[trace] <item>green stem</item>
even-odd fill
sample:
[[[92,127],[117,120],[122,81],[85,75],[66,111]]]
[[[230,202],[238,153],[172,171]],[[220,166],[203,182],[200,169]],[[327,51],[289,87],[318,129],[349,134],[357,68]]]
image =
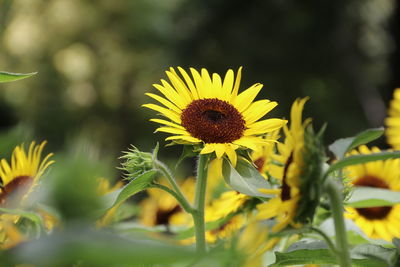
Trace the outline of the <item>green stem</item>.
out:
[[[179,203],[184,210],[188,213],[192,213],[192,208],[190,205],[185,199],[181,198],[179,194],[178,194],[173,190],[166,186],[159,184],[154,184],[149,187],[151,188],[157,188],[162,190],[172,195]]]
[[[157,160],[154,163],[154,165],[161,173],[163,175],[166,177],[172,187],[174,192],[176,193],[175,196],[179,202],[180,202],[182,207],[186,212],[190,213],[194,212],[190,204],[186,198],[183,194],[175,180],[172,174],[166,165],[161,162]]]
[[[200,154],[199,157],[197,173],[196,190],[195,195],[194,212],[192,213],[194,222],[195,229],[196,243],[196,248],[199,253],[206,253],[205,227],[204,210],[205,206],[205,202],[207,179],[207,171],[208,155]]]
[[[323,231],[319,229],[314,227],[310,227],[310,230],[315,232],[319,234],[325,241],[330,249],[335,255],[336,256],[340,256],[339,253],[335,247],[331,239]]]
[[[340,266],[345,267],[351,267],[351,263],[348,246],[347,240],[347,236],[343,214],[343,206],[342,199],[343,201],[342,193],[340,189],[334,180],[328,178],[325,182],[325,189],[330,201],[333,218],[335,227],[336,245],[338,252],[337,256]]]

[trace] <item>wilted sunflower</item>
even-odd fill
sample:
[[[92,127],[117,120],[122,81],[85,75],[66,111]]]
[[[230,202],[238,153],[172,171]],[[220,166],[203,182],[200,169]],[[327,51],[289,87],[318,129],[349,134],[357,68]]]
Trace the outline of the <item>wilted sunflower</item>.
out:
[[[400,238],[400,204],[390,206],[375,207],[367,208],[357,208],[347,207],[345,216],[355,222],[363,231],[368,237],[378,239],[383,239],[391,242],[394,237]],[[400,163],[400,159],[389,159],[382,161],[376,161],[363,164],[354,165],[346,167],[344,171],[353,186],[359,186],[381,188],[396,191],[400,191],[400,174],[399,169]],[[354,150],[350,153],[353,155],[361,154],[380,153],[379,149],[375,147],[369,149],[365,146],[361,146],[358,150]]]
[[[388,116],[385,121],[385,123],[387,127],[386,132],[387,141],[394,149],[399,150],[400,148],[400,88],[399,88],[394,91],[394,97],[391,101],[389,110],[388,111]]]
[[[281,181],[281,187],[278,189],[260,189],[260,191],[269,194],[276,194],[277,196],[264,203],[257,205],[258,212],[257,219],[269,219],[275,217],[277,222],[272,229],[273,232],[280,231],[290,224],[294,227],[298,226],[297,222],[307,220],[315,207],[311,210],[306,210],[308,205],[306,202],[308,197],[306,193],[311,186],[316,186],[319,181],[313,180],[316,172],[320,171],[322,158],[318,149],[314,147],[315,138],[306,138],[305,131],[306,127],[310,122],[310,118],[302,122],[302,113],[304,105],[308,98],[296,99],[291,108],[290,124],[290,128],[283,126],[285,137],[284,143],[277,143],[278,153],[272,156],[277,163],[272,165],[270,171],[273,176]],[[310,165],[315,164],[315,168]]]
[[[0,207],[12,208],[19,207],[27,197],[28,195],[37,184],[44,171],[55,161],[49,160],[53,154],[51,153],[47,155],[41,160],[41,155],[46,142],[43,142],[39,145],[35,145],[35,142],[32,142],[29,147],[27,154],[23,146],[17,146],[13,152],[11,159],[11,165],[4,159],[1,160],[0,165],[0,176],[2,184],[0,191]]]
[[[178,67],[181,77],[172,67],[166,73],[171,83],[161,79],[161,85],[154,83],[154,87],[162,93],[164,97],[150,93],[146,94],[163,105],[147,104],[143,106],[159,112],[170,120],[156,119],[150,120],[164,125],[156,130],[173,134],[165,140],[171,140],[177,143],[190,144],[203,144],[201,154],[215,153],[218,159],[226,154],[234,166],[237,160],[236,150],[241,147],[255,150],[260,145],[268,141],[259,136],[280,128],[286,124],[286,120],[274,119],[259,120],[278,104],[267,100],[253,101],[262,88],[261,84],[256,84],[239,94],[239,86],[241,78],[241,67],[238,72],[235,81],[233,70],[228,70],[223,81],[219,75],[215,73],[210,76],[206,69],[201,69],[201,74],[193,68],[190,69],[193,80],[183,68]]]

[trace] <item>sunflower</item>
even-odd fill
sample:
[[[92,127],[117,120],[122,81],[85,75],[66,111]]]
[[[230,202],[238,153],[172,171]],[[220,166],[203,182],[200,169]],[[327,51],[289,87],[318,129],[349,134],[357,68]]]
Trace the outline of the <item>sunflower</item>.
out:
[[[154,87],[162,93],[164,97],[150,93],[145,94],[162,104],[147,104],[143,106],[159,112],[169,120],[151,118],[151,121],[164,125],[155,130],[172,134],[172,136],[165,138],[176,143],[201,145],[201,154],[207,154],[215,152],[217,158],[227,155],[234,166],[237,160],[236,150],[240,148],[255,150],[260,144],[265,144],[269,140],[262,139],[262,135],[280,128],[287,123],[284,119],[271,119],[259,120],[276,106],[276,102],[265,100],[253,101],[262,88],[261,84],[257,83],[239,94],[239,86],[241,78],[241,68],[239,68],[236,79],[232,70],[228,70],[223,81],[217,73],[210,75],[206,69],[202,69],[200,73],[194,69],[190,68],[193,80],[184,69],[178,67],[181,77],[172,67],[166,73],[171,83],[161,79],[161,84],[154,84]]]
[[[186,225],[190,223],[191,219],[190,215],[183,211],[176,199],[168,193],[157,188],[153,188],[147,190],[149,197],[145,199],[140,203],[141,209],[141,213],[140,220],[143,225],[150,226],[155,226],[159,225],[170,226],[170,225],[179,226]],[[188,199],[191,203],[194,199],[195,178],[187,178],[180,186],[183,193]]]
[[[281,181],[281,185],[280,189],[260,189],[266,193],[278,195],[268,201],[257,206],[258,212],[257,219],[269,219],[275,217],[278,223],[272,229],[273,232],[280,231],[290,224],[295,227],[299,226],[294,221],[299,201],[301,197],[300,190],[301,183],[300,178],[302,174],[304,165],[303,156],[305,145],[305,127],[309,124],[310,120],[308,119],[302,122],[302,113],[304,105],[308,98],[296,99],[291,108],[291,113],[290,128],[283,126],[285,137],[284,143],[278,143],[278,152],[272,156],[277,163],[271,171],[273,176]]]
[[[277,145],[273,142],[269,143],[259,147],[258,149],[252,152],[251,157],[255,166],[256,166],[261,175],[265,177],[266,179],[268,178],[268,174],[270,174],[271,170],[270,170],[273,165],[273,157],[272,157],[275,151],[275,145]],[[276,130],[266,135],[266,139],[277,141],[279,138],[279,130]]]
[[[387,127],[386,132],[387,141],[394,149],[399,150],[400,148],[400,93],[400,88],[399,88],[394,91],[394,99],[391,100],[390,107],[388,111],[388,118],[386,118],[385,123]]]
[[[100,177],[96,180],[98,181],[97,194],[100,196],[104,196],[108,194],[110,194],[122,188],[124,184],[123,183],[122,181],[119,181],[113,186],[112,187],[108,179]],[[97,228],[98,227],[105,227],[110,224],[113,220],[118,209],[122,204],[123,203],[121,203],[117,205],[108,210],[96,223]]]
[[[35,142],[32,142],[29,147],[27,154],[23,146],[17,146],[13,152],[10,165],[4,158],[0,162],[0,177],[2,184],[0,191],[0,207],[13,208],[21,206],[33,188],[37,185],[40,178],[49,166],[55,162],[49,159],[53,154],[51,153],[47,155],[42,159],[40,158],[46,142],[43,142],[39,145],[35,145]]]
[[[363,231],[368,237],[376,239],[383,239],[391,242],[394,237],[400,238],[400,204],[396,205],[366,208],[358,208],[346,207],[346,217],[354,221]],[[400,191],[400,174],[399,169],[400,163],[400,159],[389,159],[382,161],[377,161],[346,167],[344,171],[349,179],[351,185],[356,187],[359,186],[381,188],[396,191]],[[370,149],[365,146],[360,146],[358,150],[354,150],[350,153],[353,155],[362,154],[379,153],[381,151],[378,148],[374,147]]]
[[[4,158],[0,162],[0,177],[2,184],[0,191],[0,207],[5,208],[20,208],[24,203],[29,194],[38,183],[38,181],[48,167],[54,162],[48,159],[54,154],[50,153],[41,160],[41,155],[46,142],[43,142],[39,145],[35,145],[35,141],[30,144],[27,154],[23,146],[23,145],[15,147],[12,156],[10,165]],[[25,240],[22,233],[20,233],[16,226],[19,219],[19,215],[7,214],[0,214],[0,242],[2,247],[7,248],[15,245]],[[51,231],[53,217],[43,216],[43,220],[47,229]],[[42,214],[41,211],[37,211]],[[46,213],[46,215],[51,215]]]

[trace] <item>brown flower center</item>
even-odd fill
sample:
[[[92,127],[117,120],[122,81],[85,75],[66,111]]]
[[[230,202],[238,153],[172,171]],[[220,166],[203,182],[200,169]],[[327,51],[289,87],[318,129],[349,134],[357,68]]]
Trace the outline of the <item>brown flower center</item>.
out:
[[[169,220],[172,215],[181,211],[181,209],[179,205],[177,205],[172,209],[167,211],[163,210],[158,210],[156,214],[156,220],[155,225],[167,225],[169,224]]]
[[[286,201],[290,199],[291,197],[291,189],[289,185],[287,183],[287,173],[290,165],[293,161],[293,152],[289,157],[286,163],[284,168],[283,175],[281,191],[281,199],[282,201]]]
[[[262,169],[263,169],[265,162],[265,158],[263,157],[262,157],[258,158],[258,159],[254,161],[254,163],[257,169],[260,173],[262,173]]]
[[[185,128],[192,136],[201,140],[207,143],[229,143],[241,138],[245,129],[245,122],[240,112],[232,105],[225,101],[214,98],[212,99],[203,99],[195,100],[184,109],[181,115],[182,124]]]
[[[364,217],[371,220],[377,219],[377,220],[385,218],[390,212],[392,208],[391,206],[382,206],[382,207],[360,208],[356,209],[359,214]],[[367,175],[358,179],[354,182],[352,183],[356,186],[360,186],[371,187],[389,189],[389,187],[387,183],[383,180],[377,177],[369,175]]]
[[[23,196],[28,192],[30,188],[33,183],[33,178],[30,176],[20,176],[15,178],[10,182],[8,184],[1,188],[0,197],[0,207],[14,208],[18,206],[19,206],[20,202],[21,201]]]

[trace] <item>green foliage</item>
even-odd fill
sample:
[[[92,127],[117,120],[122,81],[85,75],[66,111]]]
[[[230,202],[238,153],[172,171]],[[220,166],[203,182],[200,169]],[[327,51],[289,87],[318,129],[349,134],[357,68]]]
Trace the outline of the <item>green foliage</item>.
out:
[[[223,165],[223,175],[226,182],[235,190],[239,192],[250,196],[259,197],[272,197],[272,195],[263,194],[258,189],[271,189],[271,187],[267,181],[258,171],[253,165],[253,164],[243,159],[238,158],[236,167],[233,167],[229,161],[224,160]]]
[[[345,167],[353,165],[376,161],[379,160],[384,160],[391,159],[400,158],[400,151],[384,151],[384,152],[369,154],[362,154],[349,156],[335,162],[329,167],[325,174],[325,176],[335,171],[341,170]]]
[[[353,137],[344,138],[336,140],[336,141],[329,146],[329,149],[335,154],[338,159],[342,159],[345,155],[347,153],[358,146],[366,144],[382,136],[384,132],[384,128],[375,128],[373,129],[368,129],[360,133]]]
[[[117,196],[115,200],[110,208],[114,207],[122,203],[132,196],[138,193],[139,192],[144,190],[149,187],[156,176],[157,172],[157,170],[150,170],[148,171],[143,173],[131,181],[119,191]]]
[[[37,72],[28,73],[24,74],[20,73],[15,73],[0,71],[0,83],[11,82],[21,80],[32,76],[37,74]]]
[[[380,188],[368,187],[357,186],[352,192],[351,196],[346,205],[351,207],[358,208],[372,207],[385,206],[391,206],[400,203],[400,192]]]
[[[322,166],[325,161],[325,157],[322,140],[324,129],[321,129],[319,133],[315,134],[311,125],[306,128],[304,137],[305,141],[303,155],[303,163],[304,161],[303,171],[300,177],[300,190],[302,197],[299,202],[297,207],[295,221],[302,223],[309,223],[313,221],[315,210],[319,205],[321,193],[322,175]]]

